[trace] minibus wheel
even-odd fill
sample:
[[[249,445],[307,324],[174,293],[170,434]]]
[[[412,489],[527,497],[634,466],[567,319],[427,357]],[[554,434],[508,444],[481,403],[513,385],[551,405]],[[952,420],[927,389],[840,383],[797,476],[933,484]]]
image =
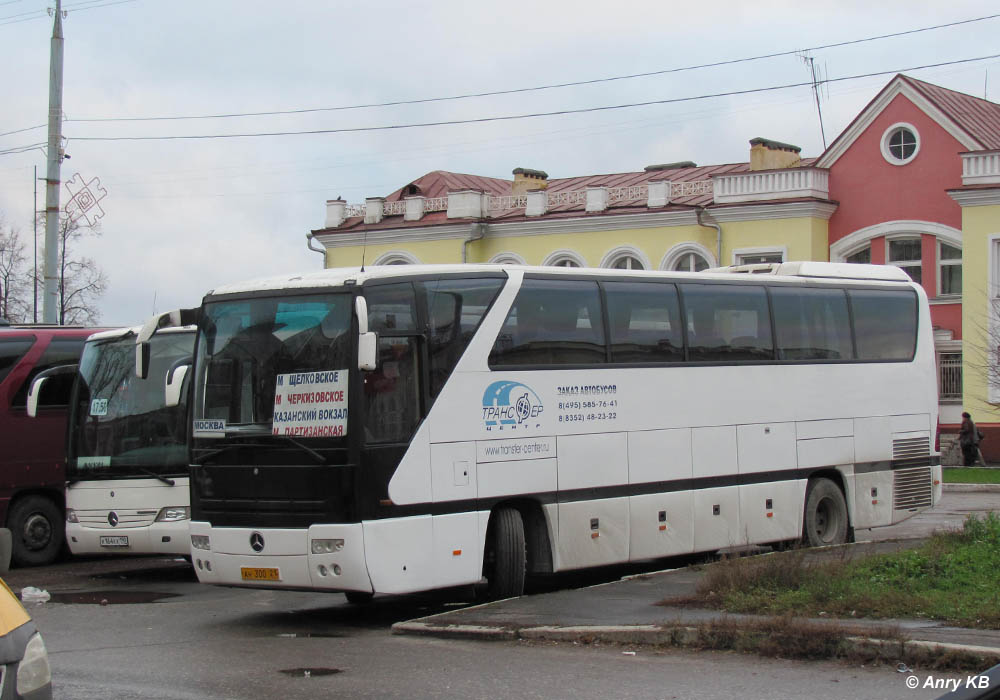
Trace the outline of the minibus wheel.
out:
[[[843,493],[837,484],[827,478],[820,478],[810,482],[807,493],[804,520],[804,539],[808,545],[813,547],[843,544],[847,542],[849,527],[848,511]]]
[[[492,536],[490,540],[487,565],[488,591],[489,598],[494,600],[515,597],[523,595],[526,570],[526,551],[524,529],[521,513],[513,508],[501,508],[494,512],[490,528]]]
[[[38,566],[52,563],[57,558],[64,541],[64,519],[59,509],[50,499],[35,494],[17,500],[10,509],[8,515],[8,526],[12,533],[12,562],[18,566]]]

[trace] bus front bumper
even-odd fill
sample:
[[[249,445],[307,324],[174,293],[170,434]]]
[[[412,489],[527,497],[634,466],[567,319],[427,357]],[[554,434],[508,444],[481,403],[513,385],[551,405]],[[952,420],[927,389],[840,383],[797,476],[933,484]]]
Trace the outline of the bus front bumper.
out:
[[[191,526],[190,556],[200,582],[217,585],[268,588],[371,592],[373,588],[368,573],[364,551],[363,529],[361,524],[314,525],[306,529],[289,529],[212,527],[211,523],[192,521]]]
[[[148,526],[121,528],[97,528],[87,527],[78,523],[66,523],[66,540],[73,555],[110,554],[124,555],[135,554],[186,555],[190,554],[189,520],[169,522],[155,522]]]

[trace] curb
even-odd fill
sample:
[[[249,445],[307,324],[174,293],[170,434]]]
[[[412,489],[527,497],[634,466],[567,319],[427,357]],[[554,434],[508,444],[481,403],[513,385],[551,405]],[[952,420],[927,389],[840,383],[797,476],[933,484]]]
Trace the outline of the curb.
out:
[[[975,492],[1000,493],[1000,484],[981,484],[959,483],[946,483],[942,485],[944,493],[966,493]]]
[[[442,638],[490,641],[513,641],[517,640],[571,642],[588,644],[598,642],[632,645],[655,646],[699,647],[702,631],[700,627],[687,625],[540,626],[519,628],[467,625],[444,625],[410,621],[395,623],[391,628],[392,634],[409,634]],[[921,640],[889,640],[853,635],[845,639],[859,649],[877,647],[893,649],[900,655],[914,651],[966,653],[970,655],[1000,657],[1000,647],[993,647]]]

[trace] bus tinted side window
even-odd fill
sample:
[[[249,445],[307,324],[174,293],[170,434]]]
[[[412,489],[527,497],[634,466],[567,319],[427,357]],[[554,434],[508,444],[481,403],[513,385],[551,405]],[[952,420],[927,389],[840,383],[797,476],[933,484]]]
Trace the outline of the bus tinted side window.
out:
[[[487,310],[497,295],[504,282],[499,279],[446,279],[426,283],[429,324],[430,393],[432,397],[437,396],[469,343]]]
[[[848,290],[853,318],[859,360],[909,361],[915,354],[917,323],[917,299],[913,291],[877,290]]]
[[[650,283],[609,282],[604,285],[608,310],[612,363],[683,362],[683,341],[677,293],[674,284]]]
[[[19,338],[17,339],[6,339],[0,340],[0,382],[2,382],[7,375],[28,351],[34,343],[34,338]]]
[[[847,299],[843,289],[820,289],[781,287],[771,287],[771,293],[779,360],[848,360],[853,358],[853,351]]]
[[[85,339],[53,338],[33,369],[14,397],[12,406],[22,408],[26,407],[27,393],[33,380],[40,372],[56,366],[78,363]],[[65,374],[52,377],[44,384],[42,393],[39,397],[39,407],[68,406],[74,380],[74,374]]]
[[[681,289],[687,322],[690,361],[765,361],[774,359],[768,302],[764,287],[744,285],[681,284]]]
[[[591,364],[604,363],[606,359],[605,343],[600,298],[597,283],[592,281],[575,281],[525,279],[494,345],[489,360],[490,366]]]

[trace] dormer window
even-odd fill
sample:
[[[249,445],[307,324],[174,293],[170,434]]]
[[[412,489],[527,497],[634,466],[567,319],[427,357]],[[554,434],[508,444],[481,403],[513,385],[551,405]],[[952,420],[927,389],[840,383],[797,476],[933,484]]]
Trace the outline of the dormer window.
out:
[[[881,143],[882,156],[891,164],[899,166],[906,165],[914,159],[919,151],[920,145],[919,136],[916,130],[911,124],[899,123],[891,126],[884,132]]]

